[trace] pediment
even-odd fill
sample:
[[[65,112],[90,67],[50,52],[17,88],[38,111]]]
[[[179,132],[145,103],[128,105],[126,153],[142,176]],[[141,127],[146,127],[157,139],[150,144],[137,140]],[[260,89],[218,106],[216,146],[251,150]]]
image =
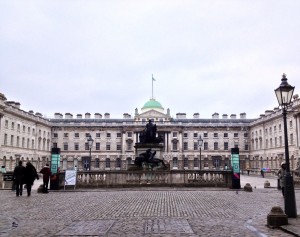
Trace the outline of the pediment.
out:
[[[136,119],[148,119],[150,118],[157,119],[155,118],[159,119],[163,118],[164,119],[168,119],[171,117],[166,114],[160,112],[153,109],[142,113],[135,116]]]

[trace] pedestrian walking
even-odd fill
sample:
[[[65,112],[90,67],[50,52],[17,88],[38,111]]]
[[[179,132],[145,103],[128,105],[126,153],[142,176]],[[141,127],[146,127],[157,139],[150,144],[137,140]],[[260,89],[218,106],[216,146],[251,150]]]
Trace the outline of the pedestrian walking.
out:
[[[40,173],[44,174],[43,175],[43,193],[48,193],[48,187],[49,181],[51,174],[50,167],[49,169],[49,164],[47,164],[41,169]]]
[[[27,162],[25,169],[25,180],[27,191],[27,196],[30,196],[31,194],[31,189],[35,179],[39,180],[39,177],[35,168],[30,162]]]
[[[282,192],[283,198],[285,195],[285,180],[286,170],[286,166],[285,162],[282,162],[281,164],[281,168],[278,173],[278,176],[280,180],[280,184]]]
[[[23,186],[25,179],[24,181],[25,173],[25,168],[22,164],[22,161],[19,161],[18,166],[15,167],[13,174],[13,182],[15,183],[16,191],[16,196],[22,196]]]
[[[261,175],[263,179],[264,177],[264,171],[265,170],[261,169]]]

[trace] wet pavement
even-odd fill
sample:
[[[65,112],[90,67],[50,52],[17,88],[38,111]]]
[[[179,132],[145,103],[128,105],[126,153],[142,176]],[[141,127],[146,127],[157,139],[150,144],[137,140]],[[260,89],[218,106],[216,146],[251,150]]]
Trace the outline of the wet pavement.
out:
[[[279,206],[283,208],[284,200],[280,191],[276,189],[277,181],[275,177],[263,177],[241,175],[241,187],[250,182],[254,192],[250,192],[212,188],[141,188],[129,189],[100,189],[57,191],[51,191],[47,194],[37,193],[36,189],[42,181],[36,182],[31,196],[16,197],[15,192],[8,190],[0,190],[0,199],[1,205],[0,214],[0,236],[129,236],[173,236],[262,236],[300,236],[300,218],[289,218],[289,225],[279,229],[274,229],[267,227],[267,216],[273,206]],[[300,209],[300,190],[296,189],[295,192],[298,211]],[[267,179],[271,183],[271,188],[264,188],[264,183]]]

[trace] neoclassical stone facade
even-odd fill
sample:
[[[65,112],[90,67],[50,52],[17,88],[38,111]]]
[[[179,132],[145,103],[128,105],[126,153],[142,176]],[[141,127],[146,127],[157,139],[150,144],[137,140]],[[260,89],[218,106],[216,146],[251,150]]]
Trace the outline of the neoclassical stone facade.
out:
[[[18,160],[31,161],[38,169],[51,160],[51,147],[57,147],[61,149],[61,170],[70,169],[76,167],[83,169],[83,157],[89,156],[89,150],[87,139],[91,134],[94,141],[91,153],[90,170],[112,170],[125,169],[136,157],[135,143],[139,141],[139,134],[144,128],[149,119],[153,119],[157,126],[159,135],[163,137],[164,147],[161,156],[170,165],[171,169],[200,169],[200,152],[198,144],[199,134],[204,140],[201,152],[201,169],[223,169],[230,164],[230,148],[239,147],[242,169],[259,169],[265,167],[277,169],[284,157],[283,119],[281,111],[277,108],[273,110],[268,110],[258,118],[248,120],[245,113],[219,116],[216,112],[210,119],[201,118],[197,112],[191,118],[187,118],[185,113],[177,113],[174,119],[170,114],[170,108],[166,112],[159,102],[151,98],[140,110],[136,109],[133,116],[127,113],[123,113],[123,118],[115,119],[110,117],[109,113],[102,114],[97,113],[92,116],[90,113],[73,115],[69,113],[56,113],[53,119],[43,118],[41,113],[25,112],[20,107],[20,103],[7,100],[4,95],[0,93],[0,109],[1,121],[0,142],[1,146],[0,157],[0,164],[5,166],[7,170],[12,170],[16,164]],[[294,96],[292,109],[288,113],[289,150],[292,168],[296,168],[299,162],[299,117],[300,101],[298,96]]]

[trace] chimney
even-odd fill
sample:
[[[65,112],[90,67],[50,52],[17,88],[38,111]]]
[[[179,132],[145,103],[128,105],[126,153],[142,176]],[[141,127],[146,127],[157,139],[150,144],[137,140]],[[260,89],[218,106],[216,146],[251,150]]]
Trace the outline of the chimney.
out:
[[[82,114],[77,114],[76,117],[78,119],[82,119]]]
[[[55,113],[54,116],[55,119],[63,119],[63,115],[60,113]],[[30,112],[30,111],[29,110],[29,112]]]
[[[236,114],[231,114],[230,117],[232,119],[236,119]]]
[[[73,117],[74,116],[70,113],[65,113],[65,118],[68,119],[72,119]]]
[[[213,119],[219,119],[219,114],[218,113],[214,113],[212,116]]]
[[[227,114],[223,114],[222,117],[224,119],[228,119],[228,115]]]
[[[105,113],[104,115],[105,119],[109,119],[110,118],[110,114],[109,113]]]
[[[246,119],[246,113],[240,113],[240,119]]]
[[[91,118],[91,114],[87,112],[86,114],[85,112],[85,119],[90,119]]]
[[[194,113],[193,118],[195,119],[199,119],[200,116],[199,113]]]
[[[102,115],[100,113],[96,113],[94,114],[95,118],[96,119],[102,119]]]

